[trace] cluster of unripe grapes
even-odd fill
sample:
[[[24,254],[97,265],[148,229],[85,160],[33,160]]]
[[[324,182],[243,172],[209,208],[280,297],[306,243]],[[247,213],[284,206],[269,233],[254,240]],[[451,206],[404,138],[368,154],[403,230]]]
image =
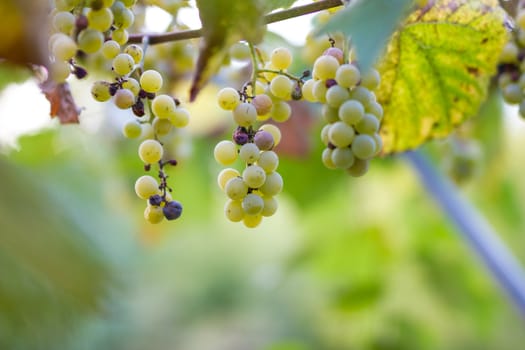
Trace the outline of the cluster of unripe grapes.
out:
[[[500,56],[500,63],[498,67],[498,83],[501,90],[503,99],[510,104],[519,105],[519,113],[521,117],[525,118],[525,59],[525,9],[519,8],[515,20],[515,27],[512,32],[510,41],[504,47]]]
[[[302,87],[303,98],[309,101],[322,103],[322,115],[327,123],[321,131],[321,138],[326,147],[322,154],[322,162],[329,169],[346,169],[351,176],[361,176],[367,172],[370,160],[381,152],[382,146],[382,140],[379,131],[380,125],[383,115],[383,108],[377,101],[373,91],[379,86],[380,80],[379,72],[372,68],[362,73],[357,64],[344,62],[344,54],[342,50],[336,47],[331,47],[315,60],[312,72],[312,79],[305,82]]]

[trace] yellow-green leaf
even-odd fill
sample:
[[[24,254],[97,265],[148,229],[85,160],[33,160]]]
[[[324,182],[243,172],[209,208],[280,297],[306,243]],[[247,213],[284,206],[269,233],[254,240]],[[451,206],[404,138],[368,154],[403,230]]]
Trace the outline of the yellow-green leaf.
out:
[[[379,68],[382,75],[382,83],[377,93],[378,99],[383,105],[385,112],[381,133],[384,141],[384,153],[398,152],[415,148],[430,139],[447,136],[454,128],[476,113],[486,96],[489,79],[495,72],[499,54],[507,39],[507,32],[504,26],[505,13],[499,6],[497,0],[437,0],[429,7],[417,10],[410,15],[402,27],[393,35]]]

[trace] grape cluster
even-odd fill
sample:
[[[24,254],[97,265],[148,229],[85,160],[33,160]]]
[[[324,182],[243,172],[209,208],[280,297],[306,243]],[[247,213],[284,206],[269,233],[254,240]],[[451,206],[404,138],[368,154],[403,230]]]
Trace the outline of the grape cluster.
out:
[[[313,79],[306,81],[302,87],[302,92],[305,99],[311,102],[322,102],[322,115],[327,123],[321,131],[321,138],[326,147],[322,154],[322,162],[329,169],[346,169],[351,176],[361,176],[367,172],[370,159],[379,154],[382,148],[382,141],[379,130],[383,114],[382,106],[377,102],[373,90],[377,88],[380,82],[379,73],[373,68],[363,74],[355,63],[344,63],[344,54],[342,50],[336,47],[330,47],[320,56],[316,60],[313,67],[312,75]]]

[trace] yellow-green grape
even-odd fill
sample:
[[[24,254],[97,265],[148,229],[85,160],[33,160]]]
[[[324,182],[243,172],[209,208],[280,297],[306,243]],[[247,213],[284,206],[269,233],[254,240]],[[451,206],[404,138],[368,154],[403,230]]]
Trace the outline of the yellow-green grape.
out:
[[[366,113],[359,123],[355,124],[355,128],[359,133],[364,134],[373,134],[379,130],[379,120],[372,114]]]
[[[265,170],[261,167],[257,165],[253,165],[246,167],[242,174],[243,180],[248,187],[253,188],[258,188],[262,186],[265,182],[266,178],[266,174]]]
[[[163,148],[159,141],[149,139],[151,140],[145,140],[139,145],[138,154],[141,160],[146,164],[151,164],[156,163],[162,159],[163,153]]]
[[[365,109],[363,105],[359,101],[353,100],[348,100],[341,105],[338,112],[339,118],[346,123],[350,125],[355,125],[361,121],[365,114]]]
[[[327,123],[334,123],[338,121],[339,121],[338,110],[338,108],[333,108],[326,104],[323,104],[321,112],[321,114]]]
[[[103,102],[107,101],[111,98],[110,89],[110,83],[105,81],[98,81],[94,82],[91,89],[91,93],[93,97],[96,101]]]
[[[276,126],[272,124],[265,124],[260,127],[259,130],[264,130],[272,134],[274,141],[274,147],[278,145],[280,143],[282,135],[281,137],[281,134],[280,129]]]
[[[236,106],[233,110],[233,118],[236,123],[241,126],[248,127],[255,123],[257,120],[257,111],[253,105],[246,102],[242,102]]]
[[[102,32],[108,31],[113,23],[113,15],[112,11],[108,8],[102,8],[98,10],[94,10],[90,9],[87,13],[88,25],[89,28]]]
[[[55,0],[54,3],[56,10],[61,11],[71,11],[75,6],[75,5],[66,0]]]
[[[313,77],[321,80],[334,79],[336,75],[336,72],[340,65],[337,59],[332,56],[326,55],[318,57],[314,63],[312,75]]]
[[[149,223],[153,224],[157,224],[161,222],[164,218],[164,215],[162,207],[158,206],[147,205],[144,212],[144,217]]]
[[[52,24],[54,29],[59,32],[69,35],[75,27],[75,21],[76,21],[75,17],[72,13],[65,11],[60,11],[54,14]]]
[[[350,93],[350,98],[359,101],[366,109],[370,103],[376,101],[376,99],[375,95],[371,91],[366,88],[361,86],[357,86],[357,87],[353,89]]]
[[[109,60],[109,59],[113,59],[119,54],[121,49],[120,44],[113,40],[108,40],[102,45],[101,52],[104,57],[105,58]]]
[[[272,109],[273,103],[271,99],[268,95],[264,94],[259,94],[261,95],[257,95],[252,99],[251,104],[255,107],[258,116],[264,116],[270,113],[271,109]]]
[[[265,151],[261,152],[258,160],[257,161],[257,165],[261,167],[266,173],[270,173],[276,170],[278,166],[279,163],[279,159],[277,155],[274,151]]]
[[[241,42],[237,42],[230,47],[229,51],[230,57],[236,60],[241,61],[249,60],[251,56],[250,48],[249,47],[247,43]]]
[[[275,103],[274,101],[270,114],[272,119],[277,122],[283,122],[287,121],[290,117],[292,112],[290,105],[287,102],[283,101],[276,101]]]
[[[160,74],[160,73],[155,70],[145,70],[140,77],[140,84],[143,90],[150,93],[155,93],[160,90],[163,84],[163,80],[161,75]]]
[[[238,170],[231,168],[225,168],[218,174],[217,181],[219,186],[221,190],[224,190],[227,182],[231,179],[236,177],[240,177],[240,174]]]
[[[242,202],[238,200],[236,200],[228,199],[226,203],[225,202],[224,212],[227,219],[233,222],[239,222],[243,220],[245,214],[244,213],[242,206]]]
[[[114,23],[115,27],[119,28],[119,30],[123,30],[128,28],[133,24],[135,17],[132,11],[129,9],[124,8],[119,11],[115,12],[114,13]]]
[[[137,0],[120,0],[118,1],[122,2],[125,7],[129,8],[136,4]]]
[[[383,146],[383,142],[382,138],[378,133],[374,133],[372,136],[375,142],[376,150],[374,156],[378,155],[382,150]]]
[[[515,20],[519,27],[519,29],[524,30],[525,28],[525,11],[522,9],[520,9],[517,14]]]
[[[243,145],[242,145],[239,151],[239,158],[248,164],[252,164],[254,163],[259,159],[260,155],[260,151],[258,147],[253,143],[247,143]]]
[[[86,53],[91,54],[95,53],[100,50],[104,42],[104,38],[103,34],[99,31],[92,29],[87,28],[81,31],[77,39],[79,49]]]
[[[182,128],[188,125],[190,120],[190,114],[188,110],[184,108],[178,107],[177,107],[172,115],[170,115],[168,119],[172,124],[174,126],[178,128]]]
[[[364,160],[357,158],[356,158],[352,166],[347,169],[347,171],[351,176],[355,177],[359,177],[363,175],[368,171],[369,165],[369,160]]]
[[[326,100],[326,105],[327,103],[330,107],[337,108],[343,103],[348,100],[350,95],[348,90],[338,85],[335,85],[330,87],[327,91],[325,96]]]
[[[355,132],[353,127],[341,121],[339,121],[333,124],[332,124],[328,131],[328,137],[330,142],[337,147],[341,148],[348,147],[352,142],[355,136]]]
[[[335,169],[337,168],[335,164],[333,162],[331,157],[332,157],[333,150],[329,148],[325,148],[322,153],[322,162],[326,168],[331,169]]]
[[[279,70],[286,70],[290,65],[292,61],[292,54],[289,49],[281,47],[282,48],[278,48],[274,49],[270,55],[270,61],[272,66]]]
[[[326,103],[326,93],[328,89],[326,86],[325,81],[321,80],[317,80],[314,84],[313,89],[313,94],[316,100],[321,103]],[[325,56],[328,57],[330,56]]]
[[[112,32],[111,38],[115,41],[121,45],[123,45],[127,43],[129,38],[129,34],[127,30],[125,29],[117,29]]]
[[[323,143],[323,144],[327,146],[330,142],[329,135],[329,131],[332,125],[330,124],[326,124],[322,129],[320,135],[321,135],[321,139]]]
[[[263,77],[269,82],[273,80],[278,74],[273,72],[263,72]],[[268,62],[264,65],[264,69],[267,70],[274,71],[279,70],[270,63],[272,62]]]
[[[264,205],[264,201],[261,196],[258,195],[253,193],[249,193],[243,198],[242,203],[242,209],[246,215],[255,215],[259,214],[263,211]]]
[[[352,151],[355,156],[356,157],[364,160],[372,158],[376,153],[376,143],[373,137],[369,135],[364,134],[360,134],[355,137],[352,143],[351,148]]]
[[[287,100],[291,100],[291,95],[293,88],[293,82],[287,77],[283,75],[277,75],[270,83],[270,92],[276,97],[280,99]]]
[[[157,117],[153,120],[153,121],[152,125],[154,129],[155,134],[158,136],[164,136],[168,134],[172,130],[173,126],[168,119],[161,119]]]
[[[128,46],[127,46],[124,51],[124,53],[126,53],[133,57],[134,61],[136,64],[140,63],[143,57],[143,50],[139,45],[133,44]]]
[[[356,86],[360,82],[361,78],[360,72],[358,68],[352,64],[343,64],[337,68],[336,72],[335,79],[338,85],[342,87],[348,88],[352,88]]]
[[[135,97],[133,93],[129,90],[127,89],[119,89],[115,94],[113,98],[114,103],[118,108],[123,109],[127,109],[131,107],[135,102]]]
[[[247,86],[246,90],[246,94],[249,96],[264,94],[266,90],[266,84],[258,80],[257,79],[256,84],[255,92],[254,92],[252,87],[251,84]]]
[[[509,41],[503,48],[500,54],[499,62],[504,63],[513,63],[517,61],[518,59],[519,49],[515,43],[511,41]]]
[[[135,63],[133,59],[130,55],[125,53],[120,53],[122,54],[118,54],[113,60],[112,63],[112,67],[115,73],[122,76],[129,74],[133,69],[135,65]]]
[[[125,81],[122,82],[122,88],[130,90],[134,95],[134,96],[138,96],[138,95],[140,91],[140,86],[139,82],[135,79],[130,77],[127,77]]]
[[[243,224],[248,228],[255,228],[260,225],[260,224],[262,220],[262,215],[260,214],[256,214],[258,215],[244,215],[243,220]]]
[[[351,149],[347,147],[348,148],[336,148],[332,150],[331,155],[331,162],[335,168],[345,169],[352,166],[352,165],[355,159],[354,154],[353,154]]]
[[[135,191],[138,197],[142,199],[149,199],[152,195],[159,194],[160,190],[159,189],[159,185],[156,179],[149,175],[143,175],[136,180],[135,185]]]
[[[302,91],[302,95],[305,100],[313,103],[317,102],[317,100],[313,92],[313,89],[316,82],[317,81],[313,79],[309,79],[311,80],[307,80],[301,87]]]
[[[122,130],[123,134],[126,138],[137,138],[141,135],[142,131],[142,129],[141,125],[137,122],[133,120],[129,121],[127,121],[123,126]]]
[[[218,142],[214,149],[214,157],[216,161],[220,164],[224,166],[229,165],[235,162],[237,158],[238,154],[237,147],[232,141],[225,140]]]
[[[60,83],[64,82],[69,76],[71,72],[71,68],[69,63],[65,61],[56,61],[51,64],[50,69],[50,76],[55,82]]]
[[[232,110],[241,102],[240,100],[240,96],[237,90],[234,89],[229,87],[227,87],[220,90],[217,95],[217,101],[220,107],[221,108],[225,110]]]
[[[377,89],[380,83],[380,76],[379,72],[375,69],[372,68],[368,70],[368,71],[361,75],[361,80],[360,85],[370,90],[374,90]]]
[[[140,136],[140,139],[145,140],[154,138],[154,131],[153,126],[149,123],[143,123],[145,124],[141,124],[142,130],[142,132]]]
[[[153,100],[151,105],[153,113],[159,118],[167,119],[171,115],[175,112],[176,106],[174,98],[168,95],[157,95]]]
[[[233,200],[242,200],[248,193],[248,186],[244,183],[243,179],[239,177],[235,177],[227,181],[225,188],[225,192],[228,197]]]
[[[264,183],[258,190],[266,196],[274,196],[278,194],[282,191],[283,187],[283,180],[281,175],[277,172],[273,172],[266,175],[266,179]]]
[[[505,101],[510,104],[517,104],[521,102],[523,100],[524,96],[523,92],[519,84],[515,83],[511,83],[506,86],[502,89],[502,95]]]
[[[382,120],[384,111],[382,106],[378,102],[374,101],[367,106],[366,111],[368,113],[372,114],[380,121]]]
[[[272,196],[268,196],[264,195],[262,198],[264,204],[262,212],[261,210],[261,215],[267,217],[271,216],[275,214],[278,208],[278,201]]]
[[[62,35],[55,37],[52,43],[52,51],[53,55],[57,60],[66,61],[74,57],[77,51],[77,45],[72,39],[65,35]]]

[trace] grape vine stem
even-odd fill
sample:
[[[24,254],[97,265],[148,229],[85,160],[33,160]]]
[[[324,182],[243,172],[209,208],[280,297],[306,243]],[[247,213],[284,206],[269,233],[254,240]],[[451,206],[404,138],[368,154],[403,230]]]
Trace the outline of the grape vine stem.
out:
[[[266,24],[278,22],[292,18],[298,17],[343,5],[343,0],[322,0],[310,4],[299,6],[284,10],[275,12],[265,15],[264,20]],[[149,37],[149,44],[151,45],[197,38],[201,37],[203,33],[202,29],[178,31],[157,34],[139,33],[130,35],[129,38],[128,43],[141,43],[144,36]]]

